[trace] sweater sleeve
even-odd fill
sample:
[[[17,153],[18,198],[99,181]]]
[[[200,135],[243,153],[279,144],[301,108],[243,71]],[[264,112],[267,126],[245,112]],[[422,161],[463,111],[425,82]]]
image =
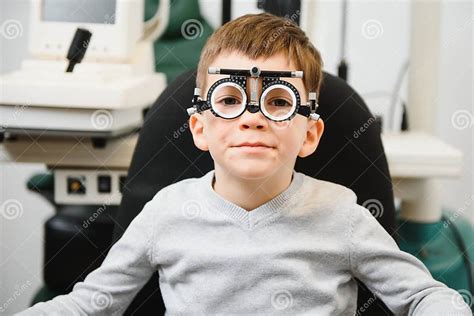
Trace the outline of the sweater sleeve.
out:
[[[395,313],[399,315],[419,316],[424,315],[472,315],[470,309],[458,292],[433,279],[430,273],[421,261],[412,255],[400,250],[394,240],[383,228],[366,208],[357,205],[352,211],[351,217],[349,241],[350,248],[349,253],[350,263],[353,275],[361,281]]]
[[[66,295],[60,295],[49,301],[38,303],[22,312],[15,314],[20,316],[39,315],[121,315],[131,302],[137,293],[149,279],[155,270],[152,264],[152,257],[151,241],[153,237],[153,222],[155,208],[151,201],[147,202],[142,210],[134,219],[119,240],[112,246],[100,267],[90,273],[83,282],[76,283],[70,293]]]

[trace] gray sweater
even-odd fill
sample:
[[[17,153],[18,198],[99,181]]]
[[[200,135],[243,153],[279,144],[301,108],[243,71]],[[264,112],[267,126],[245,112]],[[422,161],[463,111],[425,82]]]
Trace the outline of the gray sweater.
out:
[[[200,178],[191,178],[172,184],[159,191],[132,222],[122,237],[111,249],[101,266],[75,285],[71,293],[59,296],[48,302],[37,304],[18,315],[121,315],[137,293],[155,271],[159,270],[159,285],[169,315],[206,314],[267,314],[352,315],[362,313],[357,308],[357,277],[397,315],[471,315],[470,309],[457,292],[434,280],[423,264],[413,256],[399,250],[395,242],[368,210],[356,204],[356,195],[346,187],[310,177],[294,171],[292,182],[288,188],[270,201],[249,212],[218,195],[212,188],[214,169]],[[374,301],[368,300],[366,307]]]

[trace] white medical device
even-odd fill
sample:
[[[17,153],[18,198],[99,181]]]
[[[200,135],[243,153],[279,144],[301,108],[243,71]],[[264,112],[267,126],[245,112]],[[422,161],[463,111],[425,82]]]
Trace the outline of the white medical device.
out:
[[[31,134],[70,136],[84,135],[93,137],[106,138],[128,133],[143,125],[143,112],[151,105],[166,86],[166,79],[163,73],[155,73],[153,43],[164,31],[168,22],[169,8],[169,1],[161,0],[155,17],[144,23],[144,0],[31,0],[31,9],[29,47],[30,57],[22,62],[20,69],[0,76],[0,135]],[[84,58],[81,63],[76,64],[72,72],[66,72],[69,62],[66,57],[77,28],[86,30],[92,34]]]

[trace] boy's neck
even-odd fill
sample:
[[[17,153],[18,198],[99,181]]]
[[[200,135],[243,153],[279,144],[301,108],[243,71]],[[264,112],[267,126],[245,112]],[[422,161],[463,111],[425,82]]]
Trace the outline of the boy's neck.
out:
[[[292,179],[293,170],[283,168],[278,171],[273,173],[269,177],[256,180],[249,180],[236,177],[222,169],[215,167],[215,177],[212,181],[212,186],[215,192],[225,199],[239,206],[248,211],[253,210],[269,201],[288,188],[291,183]]]

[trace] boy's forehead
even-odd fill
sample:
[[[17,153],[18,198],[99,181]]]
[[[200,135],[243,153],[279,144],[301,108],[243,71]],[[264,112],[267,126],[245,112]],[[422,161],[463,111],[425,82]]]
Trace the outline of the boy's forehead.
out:
[[[253,66],[257,66],[262,70],[269,70],[273,71],[282,70],[298,70],[294,64],[288,56],[282,52],[268,57],[260,57],[256,59],[252,59],[238,52],[225,52],[218,55],[211,64],[212,67],[222,68],[243,69],[249,69]],[[209,87],[215,82],[220,79],[229,77],[229,75],[206,74],[207,78],[207,87]],[[303,82],[301,78],[280,78],[291,83],[297,88],[300,89],[304,88]]]
[[[233,52],[229,53],[225,52],[218,55],[212,63],[211,63],[213,67],[223,68],[244,69],[249,69],[253,66],[258,66],[262,70],[294,70],[295,66],[291,60],[283,53],[279,53],[268,57],[260,57],[256,59],[252,59],[247,56],[237,52]],[[221,77],[226,77],[225,75],[221,75]],[[216,75],[212,75],[213,78]]]
[[[290,59],[283,52],[275,54],[271,56],[265,57],[258,57],[257,59],[253,59],[241,53],[237,52],[223,52],[215,58],[214,62],[223,66],[228,66],[226,67],[230,69],[229,64],[236,65],[231,68],[249,68],[253,65],[257,64],[271,68],[275,68],[275,70],[285,70],[289,68],[292,63]],[[218,67],[220,65],[215,65]]]

